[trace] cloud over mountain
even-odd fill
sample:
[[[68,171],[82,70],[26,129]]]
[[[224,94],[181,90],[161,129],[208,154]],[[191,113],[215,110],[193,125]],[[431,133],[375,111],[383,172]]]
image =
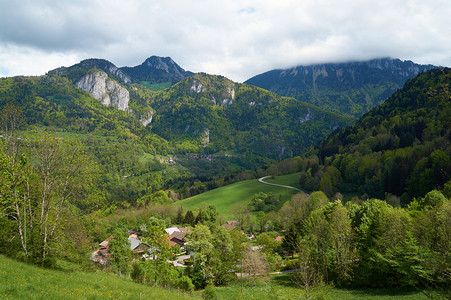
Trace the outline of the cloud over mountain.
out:
[[[211,1],[195,0],[187,2],[179,0],[169,1],[89,1],[85,0],[71,1],[44,0],[40,1],[10,1],[0,0],[0,75],[43,74],[48,70],[63,65],[70,65],[88,57],[101,57],[115,62],[119,66],[134,66],[150,55],[171,56],[185,69],[220,74],[239,81],[266,70],[310,63],[336,62],[387,56],[440,65],[451,65],[451,32],[450,25],[451,5],[444,0],[416,1],[303,1],[289,0],[280,2],[268,1]]]

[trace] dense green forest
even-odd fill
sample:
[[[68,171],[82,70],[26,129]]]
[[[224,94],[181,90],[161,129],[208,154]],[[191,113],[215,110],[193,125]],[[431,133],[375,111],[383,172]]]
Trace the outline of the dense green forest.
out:
[[[350,124],[351,120],[290,98],[284,98],[261,89],[233,82],[221,76],[214,76],[203,74],[195,74],[173,86],[166,92],[156,94],[153,102],[149,103],[156,111],[155,120],[152,124],[153,131],[166,139],[172,141],[189,142],[194,145],[203,145],[207,154],[227,150],[234,150],[242,153],[249,152],[259,156],[277,159],[299,155],[315,142],[325,137],[332,129]]]
[[[314,169],[324,172],[319,181],[308,183],[311,178],[317,176],[315,172],[304,170],[301,180],[306,184],[312,184],[315,190],[319,187],[330,196],[336,192],[358,191],[372,197],[384,198],[393,195],[400,198],[402,204],[406,205],[413,197],[423,196],[429,191],[435,188],[441,188],[451,177],[451,149],[450,145],[451,123],[451,106],[449,85],[451,74],[450,69],[436,69],[423,73],[407,82],[405,86],[382,104],[365,115],[353,126],[337,131],[319,145],[317,152],[318,161],[323,167]]]

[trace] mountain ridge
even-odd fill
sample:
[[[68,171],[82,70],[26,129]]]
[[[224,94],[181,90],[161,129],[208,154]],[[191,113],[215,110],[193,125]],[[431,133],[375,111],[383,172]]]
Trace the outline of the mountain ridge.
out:
[[[151,56],[145,60],[142,64],[132,67],[124,67],[120,68],[123,72],[127,74],[132,78],[134,82],[138,82],[145,81],[155,83],[168,82],[175,83],[193,74],[191,71],[187,71],[182,68],[173,60],[169,57],[165,57]]]
[[[402,87],[406,80],[413,77],[419,73],[436,67],[431,65],[421,65],[408,61],[402,61],[398,59],[383,58],[361,61],[342,63],[331,63],[297,66],[292,68],[271,70],[255,76],[245,81],[245,83],[255,85],[279,94],[314,104],[320,107],[346,115],[356,117],[360,116],[381,103],[398,89]]]

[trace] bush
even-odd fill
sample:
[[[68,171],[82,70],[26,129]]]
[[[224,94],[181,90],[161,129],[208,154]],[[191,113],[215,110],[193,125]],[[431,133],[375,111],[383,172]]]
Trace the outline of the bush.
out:
[[[217,299],[217,295],[216,290],[213,284],[208,284],[205,288],[202,294],[203,298],[206,299],[211,300],[215,300]]]
[[[187,266],[191,266],[195,263],[194,262],[191,258],[186,259],[184,260],[184,264]]]
[[[177,285],[177,287],[187,292],[190,292],[194,291],[194,285],[189,277],[185,275],[182,275],[182,276],[178,278]]]
[[[132,270],[131,275],[132,280],[139,283],[143,283],[144,282],[145,272],[143,268],[141,263],[134,263],[133,266]]]

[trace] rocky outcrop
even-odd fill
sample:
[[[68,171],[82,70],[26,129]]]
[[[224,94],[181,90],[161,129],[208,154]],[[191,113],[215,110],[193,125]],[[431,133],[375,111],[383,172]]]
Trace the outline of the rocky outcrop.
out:
[[[212,93],[207,89],[207,85],[203,84],[201,80],[196,79],[192,79],[191,85],[189,90],[194,93],[198,93],[198,94],[202,93],[206,94],[207,97],[211,97],[212,102],[216,105],[225,108],[233,104],[235,97],[235,87],[234,83],[230,83],[225,87],[221,89],[219,93]]]
[[[96,72],[87,74],[80,79],[76,84],[77,87],[83,90],[88,92],[95,98],[101,101],[102,104],[109,106],[113,106],[119,109],[124,111],[128,111],[128,105],[130,98],[128,90],[123,87],[115,81],[109,78],[105,72],[101,71]]]
[[[201,145],[205,148],[210,142],[210,130],[208,128],[204,128],[204,129],[201,134]]]
[[[154,111],[148,111],[147,114],[140,117],[139,120],[142,124],[144,126],[146,126],[151,123],[153,119]]]
[[[314,119],[313,112],[311,112],[310,108],[307,108],[307,114],[305,116],[301,117],[298,118],[301,124],[302,123],[307,122],[307,121],[312,120]]]
[[[191,93],[192,92],[199,93],[205,92],[206,90],[200,81],[196,80],[193,80],[192,84],[190,88]]]

